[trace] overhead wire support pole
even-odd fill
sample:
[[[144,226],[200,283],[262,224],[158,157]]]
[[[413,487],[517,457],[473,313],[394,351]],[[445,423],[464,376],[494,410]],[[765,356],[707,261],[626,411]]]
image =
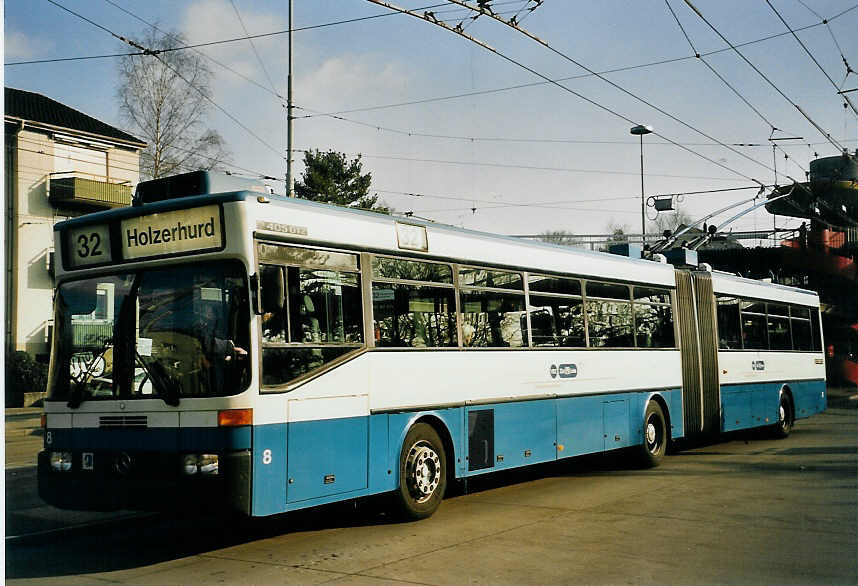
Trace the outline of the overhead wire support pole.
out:
[[[445,22],[438,19],[431,11],[420,14],[413,11],[396,6],[384,0],[366,0],[369,2],[389,9],[433,24],[462,37],[482,47],[488,51],[538,77],[546,82],[574,95],[580,99],[633,125],[640,123],[572,89],[520,62],[504,54],[482,41],[456,28],[450,26]],[[653,133],[673,145],[734,174],[762,186],[763,182],[751,177],[683,145],[661,134]],[[768,169],[769,167],[751,158],[756,163]],[[715,139],[701,133],[714,142],[721,143]],[[462,5],[472,10],[480,10],[467,5]],[[742,156],[748,158],[742,152],[736,152]],[[490,15],[489,11],[483,14]],[[501,18],[500,22],[505,22]]]
[[[293,20],[293,0],[289,0],[288,45],[288,52],[287,97],[287,175],[286,179],[287,195],[295,198],[294,187],[293,162],[292,158],[293,154],[293,110],[294,106],[293,99],[293,42],[292,38]]]

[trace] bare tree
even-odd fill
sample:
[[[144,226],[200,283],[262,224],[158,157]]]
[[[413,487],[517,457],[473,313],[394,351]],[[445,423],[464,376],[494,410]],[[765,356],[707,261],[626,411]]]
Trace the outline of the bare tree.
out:
[[[229,156],[224,140],[218,132],[207,127],[205,119],[210,105],[212,73],[199,54],[189,51],[168,51],[152,55],[135,55],[122,57],[119,62],[119,83],[117,89],[121,116],[148,145],[141,155],[141,175],[148,179],[196,169],[215,169],[228,160]],[[178,33],[161,34],[153,30],[138,42],[147,48],[156,51],[187,44]]]
[[[672,212],[659,212],[656,218],[648,224],[648,232],[655,232],[661,235],[665,230],[669,230],[673,233],[681,226],[686,226],[693,222],[694,218],[684,209],[680,205]]]
[[[548,230],[539,234],[538,240],[549,243],[568,246],[584,246],[583,242],[573,234],[564,230]]]
[[[612,220],[611,220],[606,227],[609,234],[607,241],[609,244],[618,243],[626,243],[629,241],[628,234],[630,231],[630,227],[626,224],[621,224]]]

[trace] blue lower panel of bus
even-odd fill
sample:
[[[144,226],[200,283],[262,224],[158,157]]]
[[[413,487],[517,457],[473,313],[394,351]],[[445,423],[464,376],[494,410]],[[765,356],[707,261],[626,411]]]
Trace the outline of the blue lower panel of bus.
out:
[[[771,425],[777,422],[780,396],[780,391],[785,386],[781,383],[762,383],[742,385],[726,385],[721,387],[722,421],[722,431],[726,432]],[[826,407],[825,390],[825,380],[792,382],[787,385],[793,399],[796,420],[824,411]]]
[[[388,454],[388,420],[386,416],[335,419],[255,426],[254,430],[252,511],[254,515],[263,516],[393,489],[391,472],[384,457],[379,457],[370,462],[368,454]]]
[[[428,421],[438,429],[443,441],[453,446],[454,460],[447,463],[459,478],[531,464],[638,445],[642,441],[644,412],[650,399],[664,404],[673,439],[684,436],[680,389],[634,392],[469,406],[428,411],[381,414],[364,417],[300,422],[253,427],[253,515],[266,515],[394,490],[398,486],[399,459],[405,436],[417,420]],[[782,384],[728,385],[721,389],[725,431],[773,424],[777,419],[778,397]],[[798,419],[825,410],[824,380],[789,383]],[[740,423],[728,426],[727,416]]]

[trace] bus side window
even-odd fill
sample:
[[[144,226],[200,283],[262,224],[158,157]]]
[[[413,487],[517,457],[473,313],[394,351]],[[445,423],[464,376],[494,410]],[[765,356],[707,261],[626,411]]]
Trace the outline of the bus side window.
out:
[[[739,310],[739,300],[734,297],[723,297],[719,296],[717,299],[717,319],[719,343],[719,349],[732,350],[742,349]]]
[[[267,342],[286,342],[286,327],[285,298],[285,286],[283,268],[279,266],[269,265],[260,265],[261,307],[263,312],[262,321],[262,330],[263,340]]]
[[[619,284],[594,281],[588,281],[585,286],[585,291],[587,296],[586,308],[589,332],[590,347],[635,347],[634,320],[629,286]],[[602,299],[593,299],[595,296]]]
[[[765,312],[765,303],[754,301],[740,301],[743,346],[745,350],[769,350],[767,326],[767,316]]]
[[[566,277],[546,275],[530,274],[528,278],[529,289],[528,306],[531,327],[532,345],[536,347],[586,347],[586,338],[583,310],[582,287],[580,280]],[[526,332],[525,316],[522,316],[522,331]]]
[[[668,290],[659,288],[634,286],[632,290],[633,295],[636,341],[637,348],[671,348],[675,347],[674,327],[670,294]]]
[[[823,344],[822,335],[820,329],[820,322],[821,314],[818,308],[810,308],[810,320],[811,324],[813,341],[812,342],[812,348],[814,351],[821,352],[823,351]]]
[[[583,301],[579,298],[565,298],[531,294],[529,300],[533,345],[537,347],[586,347],[583,313]]]
[[[475,347],[524,347],[525,337],[521,324],[525,311],[524,295],[488,290],[470,290],[460,292],[463,317],[463,345]]]
[[[448,347],[457,345],[455,304],[454,290],[450,288],[394,283],[374,282],[373,287],[373,304],[376,333],[376,342],[379,347]]]
[[[790,307],[793,344],[794,350],[807,351],[811,351],[814,349],[810,315],[812,315],[806,307],[794,306]]]

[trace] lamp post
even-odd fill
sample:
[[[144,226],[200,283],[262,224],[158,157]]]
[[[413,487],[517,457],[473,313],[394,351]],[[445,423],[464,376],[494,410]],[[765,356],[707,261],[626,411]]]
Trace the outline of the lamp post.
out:
[[[653,132],[653,127],[648,125],[636,125],[629,130],[632,135],[638,135],[640,138],[640,150],[641,172],[641,221],[642,243],[642,250],[645,246],[645,205],[644,182],[644,169],[643,146],[643,136]]]

